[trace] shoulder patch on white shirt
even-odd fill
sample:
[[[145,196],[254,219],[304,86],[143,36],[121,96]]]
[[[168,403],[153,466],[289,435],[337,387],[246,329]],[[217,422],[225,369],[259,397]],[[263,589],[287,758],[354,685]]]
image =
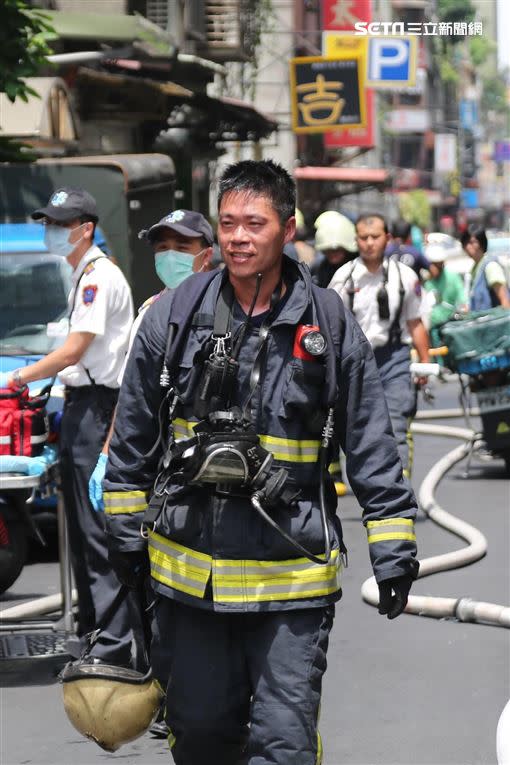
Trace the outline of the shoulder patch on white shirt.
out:
[[[98,285],[87,285],[83,287],[82,294],[82,300],[85,305],[89,305],[92,304],[96,296],[98,289]]]

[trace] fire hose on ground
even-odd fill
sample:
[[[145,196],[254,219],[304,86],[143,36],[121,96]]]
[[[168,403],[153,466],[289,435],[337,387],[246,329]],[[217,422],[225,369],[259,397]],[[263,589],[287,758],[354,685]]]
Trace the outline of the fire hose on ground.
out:
[[[412,427],[413,433],[459,439],[465,442],[441,458],[430,470],[421,484],[418,494],[420,506],[429,518],[443,528],[451,532],[467,542],[467,546],[458,550],[421,560],[419,578],[471,564],[485,556],[487,549],[487,540],[478,529],[448,512],[441,507],[435,498],[435,491],[440,481],[452,467],[464,459],[476,445],[476,433],[470,429],[464,428],[414,423]],[[510,607],[486,602],[476,601],[468,597],[452,598],[410,595],[405,611],[407,613],[440,618],[454,617],[464,622],[474,622],[506,627],[510,627]],[[371,605],[378,606],[379,595],[375,578],[371,577],[364,582],[361,589],[362,598]]]

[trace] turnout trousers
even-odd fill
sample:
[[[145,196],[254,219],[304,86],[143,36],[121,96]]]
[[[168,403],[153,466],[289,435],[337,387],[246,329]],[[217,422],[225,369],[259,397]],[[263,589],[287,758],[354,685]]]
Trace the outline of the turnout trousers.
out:
[[[73,572],[78,595],[78,636],[82,638],[100,626],[101,632],[91,652],[92,655],[112,664],[131,665],[132,641],[134,635],[140,643],[141,626],[139,612],[134,595],[130,593],[110,615],[108,611],[121,586],[108,560],[104,522],[104,513],[94,511],[88,496],[88,483],[107,435],[117,400],[118,391],[98,385],[67,389],[61,428],[59,453],[62,488]],[[132,623],[137,632],[133,633]]]
[[[157,596],[154,619],[151,657],[154,674],[167,689],[166,721],[170,730],[169,741],[175,765],[321,765],[322,747],[318,727],[322,680],[326,667],[326,655],[335,606],[259,613],[222,613],[191,607],[165,597]]]
[[[410,348],[406,345],[388,346],[373,349],[381,379],[395,437],[405,476],[410,479],[412,471],[414,446],[410,426],[412,420],[416,414],[417,404],[417,397],[413,385],[410,370]]]

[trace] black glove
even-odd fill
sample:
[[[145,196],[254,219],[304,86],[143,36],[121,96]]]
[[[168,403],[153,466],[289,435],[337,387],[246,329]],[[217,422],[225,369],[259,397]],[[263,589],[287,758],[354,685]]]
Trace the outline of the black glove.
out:
[[[379,597],[379,606],[378,610],[379,614],[387,614],[387,618],[391,620],[400,615],[404,610],[407,603],[409,593],[413,580],[411,576],[404,575],[402,576],[388,579],[378,584],[380,596]]]
[[[147,550],[140,551],[122,552],[115,550],[109,550],[108,557],[111,566],[120,582],[132,590],[142,586],[144,578],[148,572],[148,555]]]

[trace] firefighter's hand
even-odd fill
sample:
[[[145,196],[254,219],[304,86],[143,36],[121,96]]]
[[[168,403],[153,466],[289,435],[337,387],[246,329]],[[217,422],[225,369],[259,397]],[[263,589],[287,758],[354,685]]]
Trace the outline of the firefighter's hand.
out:
[[[104,478],[108,456],[102,452],[99,456],[96,466],[90,478],[88,488],[89,498],[93,507],[96,512],[104,512],[103,491],[102,483]]]
[[[147,550],[130,552],[122,552],[114,550],[109,550],[108,555],[109,561],[119,581],[130,589],[135,589],[142,585],[144,577],[148,572],[148,555]]]
[[[403,576],[392,578],[384,581],[378,584],[380,597],[379,598],[379,614],[386,614],[388,619],[394,619],[402,613],[406,606],[410,589],[412,584],[413,577],[404,575]]]

